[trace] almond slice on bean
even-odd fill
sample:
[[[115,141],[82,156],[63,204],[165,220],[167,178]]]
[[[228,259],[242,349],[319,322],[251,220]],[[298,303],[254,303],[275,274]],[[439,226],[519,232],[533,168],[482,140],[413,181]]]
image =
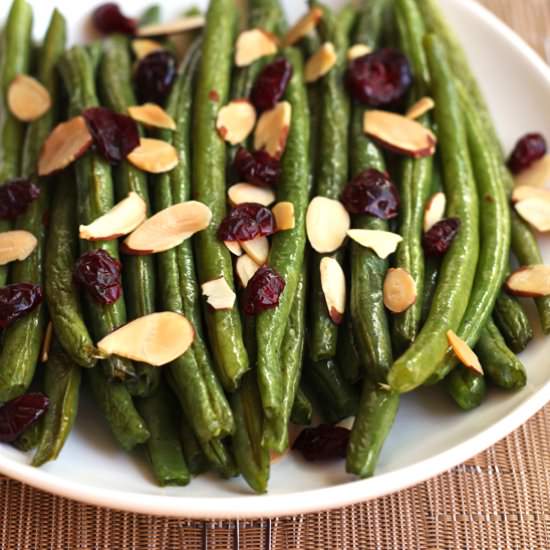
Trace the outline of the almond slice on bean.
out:
[[[356,229],[352,229],[347,232],[347,234],[350,238],[362,246],[372,249],[381,259],[385,259],[397,250],[398,245],[404,239],[399,235],[391,232],[376,230]]]
[[[550,231],[550,198],[534,197],[521,200],[515,204],[515,209],[521,217],[540,232],[545,232]]]
[[[399,268],[390,268],[387,273],[385,278],[383,287],[384,303],[389,310],[394,313],[401,313],[405,311],[416,302],[417,294],[415,281],[409,273],[405,269]]]
[[[190,16],[177,19],[169,22],[157,24],[146,25],[138,28],[136,35],[140,37],[149,37],[164,36],[184,33],[185,32],[203,27],[205,24],[205,17],[201,16]]]
[[[225,246],[226,246],[231,253],[232,254],[238,257],[240,257],[243,253],[242,247],[241,246],[238,241],[224,241]]]
[[[347,57],[348,61],[352,61],[357,58],[362,57],[371,53],[372,52],[372,48],[365,44],[355,44],[348,49],[347,53]]]
[[[333,43],[327,42],[321,46],[317,52],[310,57],[305,66],[304,71],[304,77],[306,82],[313,83],[327,74],[334,66],[336,64],[337,58],[336,52]]]
[[[174,205],[159,212],[147,220],[125,239],[123,249],[125,253],[136,255],[146,255],[166,251],[178,246],[184,241],[196,233],[207,228],[210,223],[212,216],[211,210],[201,202],[195,201],[188,201]]]
[[[38,176],[46,176],[63,169],[86,153],[88,149],[92,146],[93,139],[89,131],[84,118],[80,115],[56,126],[43,144],[38,163]]]
[[[231,186],[228,190],[228,197],[231,204],[235,206],[244,203],[257,203],[267,207],[276,201],[275,193],[269,188],[261,187],[247,183],[238,183]]]
[[[156,41],[149,39],[144,38],[142,39],[136,39],[132,41],[132,48],[137,59],[140,60],[150,54],[155,52],[164,50],[163,45]]]
[[[320,253],[332,253],[342,246],[351,224],[350,216],[342,204],[336,200],[318,196],[313,199],[310,203],[306,215],[306,228],[309,241],[313,249]]]
[[[176,149],[170,144],[161,140],[149,138],[140,138],[140,145],[133,150],[127,157],[128,161],[140,170],[150,173],[156,174],[170,171],[178,165],[179,159]]]
[[[364,119],[364,129],[365,133],[375,139],[384,147],[394,152],[406,155],[415,158],[420,158],[430,156],[435,153],[437,140],[433,133],[418,122],[397,114],[385,111],[375,110],[370,110],[365,112]]]
[[[505,285],[509,293],[521,297],[541,297],[550,295],[550,266],[539,264],[540,265],[525,266],[520,268],[512,273],[506,281]]]
[[[229,285],[224,277],[220,277],[220,278],[206,282],[201,285],[203,295],[207,297],[207,302],[214,310],[229,310],[233,308],[236,300],[236,295],[232,288]]]
[[[25,122],[30,122],[38,119],[50,110],[52,102],[49,92],[39,81],[27,75],[22,74],[18,74],[11,83],[8,89],[7,96],[7,102],[11,113],[18,119]]]
[[[290,129],[292,114],[292,108],[289,102],[284,101],[276,104],[274,108],[263,113],[259,118],[255,133],[254,146],[256,150],[264,149],[272,156],[276,158],[280,158],[285,150],[287,140]]]
[[[290,202],[286,201],[282,201],[273,206],[272,211],[275,220],[277,231],[291,230],[295,228],[295,215],[294,204]]]
[[[550,154],[548,154],[538,160],[525,170],[524,170],[515,177],[515,186],[524,186],[543,187],[547,184],[550,184]]]
[[[423,226],[424,232],[429,231],[433,226],[444,218],[446,207],[446,195],[442,192],[437,192],[429,199],[424,212],[424,219]]]
[[[130,233],[146,220],[147,212],[147,206],[144,200],[134,192],[130,192],[128,196],[113,207],[110,211],[98,218],[88,225],[80,225],[79,232],[80,239],[93,241],[98,240],[112,240]]]
[[[346,303],[346,278],[343,270],[338,261],[334,258],[328,256],[323,258],[320,263],[320,276],[322,288],[330,318],[336,324],[341,324],[344,316]]]
[[[405,116],[410,119],[414,120],[419,118],[423,115],[431,110],[435,107],[435,103],[433,99],[427,96],[422,98],[409,108]]]
[[[512,202],[515,203],[519,202],[523,200],[535,198],[535,199],[539,199],[542,201],[550,201],[550,189],[534,187],[532,186],[522,185],[514,188],[512,194]]]
[[[455,334],[451,329],[447,333],[448,342],[456,356],[464,366],[480,375],[484,375],[484,372],[478,357],[466,342]]]
[[[193,326],[184,316],[173,312],[160,312],[141,317],[116,330],[98,342],[97,346],[100,353],[106,356],[115,355],[158,367],[168,364],[184,354],[194,341],[195,333]]]
[[[248,241],[241,241],[240,244],[243,250],[260,266],[266,264],[269,254],[269,242],[267,237],[262,236]]]
[[[291,46],[300,40],[314,30],[323,15],[323,11],[317,7],[313,7],[300,19],[296,23],[287,33],[284,39],[285,46]]]
[[[162,108],[158,105],[153,103],[147,103],[137,106],[132,106],[128,108],[128,112],[131,118],[149,127],[162,128],[162,129],[175,130],[176,128],[176,124],[172,117]]]
[[[40,355],[40,361],[45,364],[48,361],[53,337],[53,324],[50,320],[47,326],[42,344]]]
[[[240,282],[243,288],[247,287],[249,281],[260,267],[248,254],[244,254],[237,259],[235,268]]]
[[[220,109],[218,114],[216,126],[219,134],[224,140],[233,145],[236,145],[246,140],[253,130],[256,123],[256,112],[254,107],[248,100],[242,99],[232,101]]]
[[[276,53],[278,48],[278,43],[275,36],[261,29],[251,29],[245,31],[240,34],[236,42],[235,63],[237,67],[246,67],[262,57],[272,55]]]
[[[14,261],[22,261],[29,257],[35,249],[37,245],[37,239],[32,233],[22,230],[14,230],[0,233],[0,267]]]

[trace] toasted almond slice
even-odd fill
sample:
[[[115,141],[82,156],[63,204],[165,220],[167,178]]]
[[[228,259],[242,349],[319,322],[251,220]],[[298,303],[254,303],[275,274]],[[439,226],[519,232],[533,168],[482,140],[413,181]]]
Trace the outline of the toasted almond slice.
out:
[[[165,251],[174,248],[199,231],[206,229],[210,223],[212,216],[211,210],[201,202],[193,201],[188,201],[174,205],[159,212],[147,220],[125,239],[123,246],[125,254],[146,255]]]
[[[290,202],[286,201],[281,201],[275,205],[272,209],[272,213],[275,219],[277,230],[278,231],[290,230],[295,228],[295,215],[294,204]]]
[[[344,272],[338,261],[334,258],[326,256],[321,259],[320,266],[320,276],[322,289],[330,318],[337,325],[342,323],[345,311],[346,299],[346,280]]]
[[[152,103],[147,103],[142,105],[129,107],[128,112],[131,118],[138,122],[142,123],[147,126],[171,130],[175,130],[176,126],[175,122],[171,116],[166,111],[156,104]]]
[[[247,287],[249,281],[260,267],[251,257],[246,254],[244,254],[237,259],[235,268],[240,282],[243,288]]]
[[[256,123],[256,112],[254,107],[248,100],[242,99],[232,101],[220,109],[218,114],[216,126],[219,134],[223,139],[233,145],[236,145],[246,140],[253,130]]]
[[[272,55],[276,53],[278,48],[277,40],[275,36],[261,29],[252,29],[242,32],[239,36],[236,43],[235,62],[236,66],[241,67],[247,66],[251,64],[262,57]]]
[[[141,317],[114,331],[97,343],[99,352],[106,356],[115,355],[158,367],[168,364],[184,354],[194,341],[195,333],[193,326],[184,316],[173,312],[160,312]]]
[[[451,329],[447,333],[448,342],[456,356],[464,366],[480,375],[484,375],[484,372],[478,357],[466,342],[455,334]]]
[[[139,169],[149,173],[157,174],[167,172],[176,167],[179,161],[178,155],[176,149],[170,144],[161,140],[149,138],[140,138],[140,145],[131,152],[127,157],[129,162]]]
[[[22,230],[14,230],[0,233],[0,266],[4,265],[17,260],[22,261],[29,257],[35,249],[37,245],[37,239],[32,233]]]
[[[185,32],[203,27],[205,24],[205,18],[202,16],[191,16],[181,18],[168,22],[143,26],[138,29],[136,34],[140,37],[147,37],[164,36],[184,33]]]
[[[241,241],[240,244],[243,250],[259,265],[263,265],[267,262],[269,254],[269,242],[267,237],[258,237],[254,239],[247,241]]]
[[[241,246],[238,241],[224,241],[225,246],[226,246],[231,253],[232,254],[238,257],[240,257],[243,253],[242,247]]]
[[[112,208],[111,210],[88,225],[81,225],[79,229],[79,235],[81,239],[94,241],[97,240],[112,240],[130,233],[136,229],[139,225],[145,221],[147,214],[147,206],[144,200],[134,192],[130,192],[128,196]]]
[[[352,229],[347,232],[347,234],[350,238],[362,246],[372,249],[380,258],[385,259],[390,255],[396,251],[399,244],[404,239],[399,235],[391,232],[376,230]]]
[[[275,193],[269,188],[261,187],[247,183],[238,183],[231,186],[228,190],[228,197],[231,204],[235,206],[244,203],[256,203],[265,206],[269,206],[276,200]]]
[[[142,39],[136,39],[132,41],[132,48],[137,59],[140,60],[150,54],[155,52],[164,50],[163,45],[156,41],[149,39],[144,38]]]
[[[372,52],[372,48],[365,44],[355,44],[348,49],[347,53],[347,57],[348,61],[352,61],[357,58],[362,57],[371,53]]]
[[[203,295],[207,297],[207,302],[214,310],[229,310],[233,308],[236,300],[236,295],[232,288],[229,285],[223,276],[220,278],[206,282],[201,285]]]
[[[383,292],[385,305],[392,313],[401,313],[405,311],[416,302],[417,294],[415,281],[409,273],[404,268],[390,268],[387,273],[384,281]]]
[[[86,124],[85,120],[82,116],[78,116],[56,126],[44,143],[40,155],[38,166],[38,176],[45,176],[61,170],[86,153],[87,150],[92,146],[93,140]]]
[[[423,228],[425,232],[429,231],[434,225],[443,219],[446,208],[446,195],[442,192],[437,192],[429,199],[424,212],[424,219]]]
[[[534,163],[528,168],[515,176],[515,186],[523,186],[544,187],[545,185],[550,183],[550,154],[548,154]]]
[[[409,156],[415,158],[420,158],[430,156],[435,153],[437,141],[435,135],[431,131],[420,124],[401,115],[385,111],[373,110],[367,110],[364,116],[364,129],[365,133],[375,139],[383,146],[391,151]]]
[[[505,285],[509,293],[521,297],[541,297],[550,295],[550,266],[539,264],[537,265],[527,266],[521,267],[510,275],[506,281]]]
[[[533,197],[519,201],[515,205],[515,209],[521,217],[539,231],[544,232],[550,231],[550,200]]]
[[[11,83],[8,89],[7,96],[7,100],[9,108],[12,114],[18,119],[25,122],[30,122],[38,119],[44,115],[51,107],[51,98],[47,89],[37,80],[27,75],[22,74],[18,74]]]
[[[289,46],[294,44],[314,30],[323,15],[323,11],[317,7],[311,9],[300,19],[296,23],[287,33],[284,39],[285,46]]]
[[[290,128],[292,113],[292,108],[289,102],[284,101],[278,103],[273,109],[266,111],[260,116],[255,133],[254,146],[256,150],[264,149],[272,156],[276,158],[280,158],[284,152]]]
[[[525,185],[514,187],[512,194],[512,202],[515,203],[519,202],[523,200],[534,198],[543,201],[550,201],[550,189],[534,187]]]
[[[336,52],[333,43],[327,42],[321,46],[317,52],[310,57],[305,66],[304,71],[304,77],[306,82],[311,83],[316,81],[326,75],[334,66],[336,64],[337,58]]]
[[[53,322],[49,321],[46,329],[42,345],[40,356],[40,361],[45,364],[48,360],[52,342],[53,334]]]
[[[306,228],[309,241],[314,250],[320,253],[331,253],[341,247],[345,239],[351,223],[349,214],[344,207],[339,201],[319,196],[310,201],[306,216]]]
[[[435,103],[433,99],[427,96],[422,98],[409,108],[405,116],[410,119],[414,120],[419,118],[423,115],[431,110],[435,107]]]

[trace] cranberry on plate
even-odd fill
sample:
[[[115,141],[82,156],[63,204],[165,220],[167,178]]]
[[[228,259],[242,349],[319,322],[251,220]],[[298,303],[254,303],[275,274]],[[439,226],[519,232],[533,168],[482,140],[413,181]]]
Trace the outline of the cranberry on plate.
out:
[[[248,241],[259,237],[272,235],[276,230],[275,220],[271,210],[262,205],[255,203],[243,203],[236,206],[222,221],[218,230],[218,236],[221,241]]]
[[[74,272],[74,278],[75,282],[84,288],[96,302],[107,305],[115,303],[120,297],[122,293],[121,276],[121,263],[110,255],[106,250],[98,249],[83,254],[77,261]]]
[[[457,218],[448,218],[441,221],[432,226],[430,230],[425,233],[423,237],[423,246],[427,255],[434,256],[441,256],[445,254],[451,245],[460,228],[460,220]]]
[[[154,51],[139,61],[134,78],[139,99],[143,103],[151,102],[163,105],[169,95],[177,75],[176,59],[170,52],[164,51]]]
[[[0,442],[5,443],[12,443],[28,428],[38,420],[47,410],[49,406],[49,400],[43,393],[30,393],[14,399],[0,406]]]
[[[29,283],[16,283],[0,288],[0,329],[4,329],[13,322],[27,314],[43,302],[43,293],[40,285]]]
[[[96,8],[92,15],[92,21],[96,29],[100,32],[104,34],[118,33],[130,35],[135,34],[137,27],[137,20],[132,18],[126,17],[121,11],[119,6],[115,3],[105,3]]]
[[[530,167],[535,162],[545,156],[547,152],[547,144],[544,136],[538,133],[530,133],[522,137],[516,144],[508,160],[508,166],[512,173],[517,174]]]
[[[234,161],[234,167],[236,172],[243,181],[260,186],[274,186],[278,183],[281,172],[280,160],[270,155],[265,151],[261,150],[250,152],[242,147],[238,148]]]
[[[312,428],[304,428],[294,443],[293,450],[299,451],[307,461],[324,461],[345,458],[350,435],[350,430],[346,428],[327,424],[323,424]]]
[[[285,282],[279,274],[273,269],[266,266],[259,268],[247,284],[244,300],[244,310],[247,315],[257,315],[265,310],[274,308],[278,306],[280,297],[285,287]]]
[[[258,111],[260,112],[272,109],[283,97],[293,72],[292,66],[289,61],[283,58],[280,58],[265,66],[257,78],[251,93],[251,101]]]
[[[7,182],[0,186],[0,219],[8,219],[12,220],[24,213],[30,204],[40,196],[40,188],[30,180],[25,178],[18,178]]]

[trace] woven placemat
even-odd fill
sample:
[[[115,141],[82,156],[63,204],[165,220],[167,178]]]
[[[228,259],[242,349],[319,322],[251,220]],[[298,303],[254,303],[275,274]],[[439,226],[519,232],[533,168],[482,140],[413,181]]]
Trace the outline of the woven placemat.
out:
[[[410,489],[384,498],[334,511],[271,520],[207,522],[188,521],[124,513],[92,507],[49,495],[0,476],[0,550],[105,550],[185,550],[208,549],[347,550],[550,550],[550,404],[514,433],[484,453],[444,474]],[[518,31],[542,55],[545,36],[550,35],[550,0],[480,0]]]

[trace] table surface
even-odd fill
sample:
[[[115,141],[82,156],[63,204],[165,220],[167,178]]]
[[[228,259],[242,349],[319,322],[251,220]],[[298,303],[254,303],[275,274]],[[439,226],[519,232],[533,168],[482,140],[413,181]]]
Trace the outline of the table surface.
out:
[[[442,475],[408,490],[383,498],[338,510],[272,520],[201,522],[152,517],[96,508],[49,495],[0,476],[0,549],[102,549],[133,550],[227,548],[258,549],[407,549],[424,550],[550,549],[550,404],[518,430],[484,453]],[[546,37],[550,36],[550,0],[480,0],[520,34],[543,56]]]

